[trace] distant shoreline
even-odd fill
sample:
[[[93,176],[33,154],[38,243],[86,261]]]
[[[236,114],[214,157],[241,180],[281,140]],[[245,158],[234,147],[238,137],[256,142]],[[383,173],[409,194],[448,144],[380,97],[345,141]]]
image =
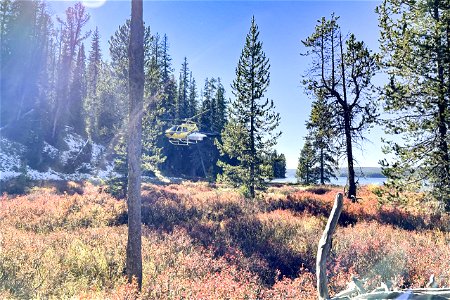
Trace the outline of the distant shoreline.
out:
[[[382,174],[382,169],[379,167],[359,167],[355,168],[355,173],[356,177],[363,178],[385,178],[387,177]],[[337,178],[338,177],[347,177],[348,175],[347,168],[339,168],[336,173]],[[296,169],[287,169],[286,172],[286,176],[285,178],[291,177],[295,177],[296,171]],[[276,179],[280,179],[282,178],[278,178]]]
[[[359,168],[355,170],[356,176],[356,181],[361,185],[373,184],[376,185],[382,185],[386,181],[386,177],[381,174],[381,168],[366,167],[364,168]],[[273,183],[297,183],[296,173],[296,169],[286,169],[286,178],[276,178],[271,181]],[[330,184],[343,186],[346,185],[347,179],[347,170],[340,168],[338,174],[336,174],[337,179],[332,179]]]

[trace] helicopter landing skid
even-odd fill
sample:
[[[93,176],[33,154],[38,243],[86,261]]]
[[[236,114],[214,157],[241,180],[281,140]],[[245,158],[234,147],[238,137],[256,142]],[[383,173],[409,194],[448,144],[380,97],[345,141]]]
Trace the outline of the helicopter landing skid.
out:
[[[197,144],[198,140],[180,139],[169,139],[169,142],[174,145],[188,146],[192,144]]]

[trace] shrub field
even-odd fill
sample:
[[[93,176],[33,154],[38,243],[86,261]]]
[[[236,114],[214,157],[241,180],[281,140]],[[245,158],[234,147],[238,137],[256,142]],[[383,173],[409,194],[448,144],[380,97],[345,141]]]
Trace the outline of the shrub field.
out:
[[[328,187],[304,188],[292,186],[271,187],[253,200],[246,199],[235,190],[203,183],[186,183],[174,185],[143,185],[143,289],[138,295],[133,286],[126,283],[124,275],[127,223],[126,204],[124,200],[116,199],[90,183],[68,183],[66,191],[53,188],[36,188],[21,196],[3,195],[0,201],[0,299],[293,299],[315,299],[315,256],[317,245],[339,188]],[[334,294],[345,288],[352,275],[366,280],[365,285],[369,290],[388,280],[399,288],[424,287],[432,273],[442,286],[450,286],[450,216],[439,212],[433,204],[421,200],[421,195],[411,195],[408,203],[393,205],[379,202],[376,195],[379,187],[363,187],[359,194],[361,198],[356,204],[346,201],[333,242],[332,252],[328,267],[330,292]]]

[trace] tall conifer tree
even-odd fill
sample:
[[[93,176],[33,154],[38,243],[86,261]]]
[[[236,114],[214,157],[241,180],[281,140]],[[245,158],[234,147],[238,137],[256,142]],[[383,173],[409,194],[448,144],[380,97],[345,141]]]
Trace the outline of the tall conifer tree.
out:
[[[401,135],[402,141],[387,141],[386,152],[395,154],[397,160],[389,164],[384,161],[384,173],[390,178],[389,182],[397,191],[408,187],[419,189],[425,184],[430,186],[427,190],[450,212],[450,131],[450,4],[449,0],[411,1],[399,1],[385,0],[378,8],[381,32],[382,63],[390,78],[390,83],[384,87],[383,97],[385,110],[392,115],[386,122],[387,133]]]
[[[83,102],[86,97],[87,93],[86,66],[86,59],[84,47],[84,44],[81,44],[78,51],[77,58],[70,90],[69,98],[68,99],[69,113],[68,117],[69,117],[68,123],[74,128],[75,132],[83,135],[85,132],[85,124],[84,119],[85,115],[83,111]]]
[[[93,34],[91,44],[91,48],[89,53],[88,64],[88,93],[92,94],[96,93],[99,74],[100,64],[101,64],[102,56],[100,46],[100,36],[97,26]]]
[[[68,106],[69,96],[69,90],[72,80],[72,74],[74,70],[73,62],[76,55],[76,51],[83,41],[90,35],[90,31],[83,33],[83,28],[87,23],[89,21],[90,17],[85,8],[81,3],[76,3],[73,7],[69,7],[65,12],[65,19],[57,18],[62,28],[61,35],[61,44],[60,63],[58,73],[58,78],[56,96],[57,94],[53,117],[52,139],[58,138],[59,134],[70,118],[70,102]]]
[[[301,151],[296,172],[297,181],[305,185],[317,184],[320,176],[320,171],[317,166],[318,160],[317,154],[310,139],[306,137],[304,145]]]
[[[264,157],[268,157],[280,133],[275,131],[280,119],[279,114],[274,112],[274,102],[263,98],[270,82],[269,61],[262,49],[262,43],[259,39],[258,27],[253,16],[250,29],[236,69],[236,77],[232,85],[235,100],[231,102],[229,113],[229,122],[222,132],[222,143],[219,143],[219,148],[223,154],[235,161],[220,161],[219,165],[223,171],[221,180],[243,187],[251,198],[255,198],[255,190],[264,185],[264,179],[271,176],[266,167],[268,163]]]
[[[333,106],[324,99],[322,93],[318,93],[317,98],[313,103],[311,113],[308,122],[306,123],[308,131],[308,139],[311,140],[312,145],[316,152],[319,174],[319,183],[323,185],[332,178],[336,178],[337,160],[338,152],[335,141],[338,139],[338,127],[336,123],[337,119],[333,111]]]

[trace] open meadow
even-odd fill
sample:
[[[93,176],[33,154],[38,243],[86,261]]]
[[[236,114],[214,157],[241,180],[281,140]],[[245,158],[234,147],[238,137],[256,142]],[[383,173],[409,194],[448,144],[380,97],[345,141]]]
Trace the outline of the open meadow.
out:
[[[186,183],[164,186],[144,184],[142,189],[143,239],[143,285],[141,294],[136,296],[134,287],[127,285],[124,271],[127,234],[126,201],[113,198],[99,187],[86,183],[68,182],[64,188],[52,187],[33,188],[25,195],[17,196],[3,195],[0,202],[0,298],[5,299],[136,299],[315,299],[315,257],[319,240],[327,220],[335,195],[342,189],[333,187],[304,188],[293,186],[273,186],[253,200],[246,199],[235,190],[205,183]],[[448,214],[441,214],[425,203],[420,203],[420,195],[412,195],[406,209],[399,206],[379,203],[374,192],[379,188],[368,186],[359,191],[361,199],[357,204],[346,201],[334,239],[328,267],[331,295],[344,289],[353,275],[366,280],[365,286],[369,289],[389,280],[400,288],[424,287],[432,273],[442,286],[450,286],[450,219]]]

